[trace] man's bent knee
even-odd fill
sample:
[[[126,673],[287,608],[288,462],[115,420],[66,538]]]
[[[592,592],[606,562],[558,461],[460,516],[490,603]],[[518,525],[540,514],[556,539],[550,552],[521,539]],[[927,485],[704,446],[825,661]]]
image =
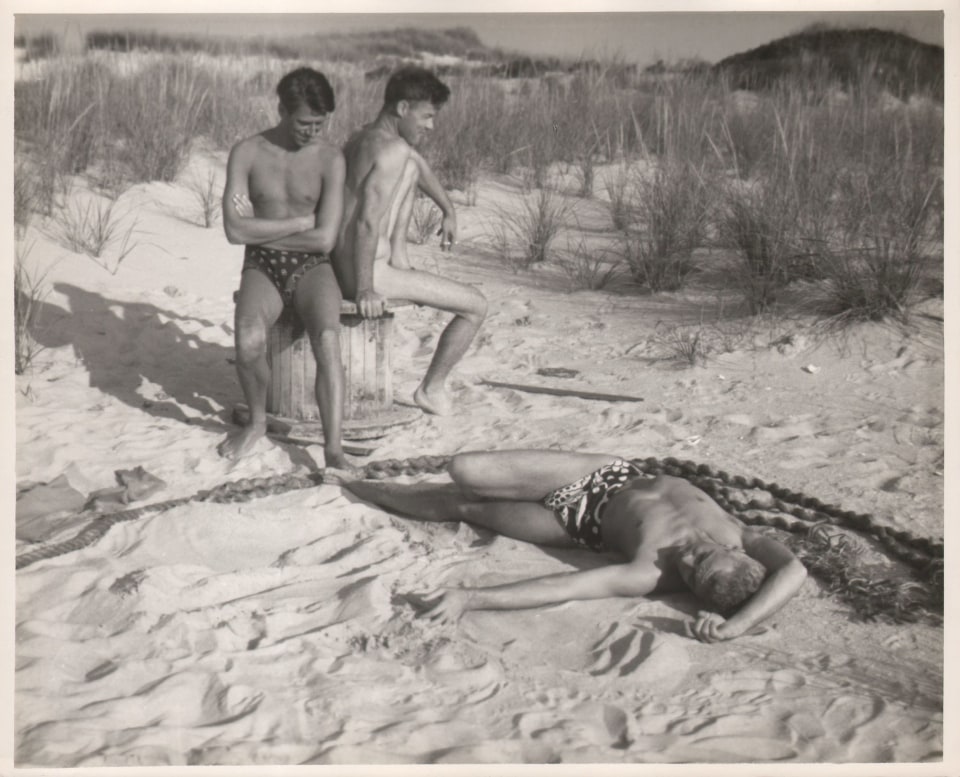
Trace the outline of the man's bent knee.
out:
[[[318,331],[309,333],[310,341],[314,356],[318,363],[322,365],[340,363],[340,336],[339,329],[326,328]]]
[[[463,317],[478,325],[486,318],[488,307],[488,302],[485,296],[476,289],[469,287],[471,291],[468,307],[462,313]]]
[[[249,363],[257,360],[266,354],[267,346],[267,337],[268,327],[260,317],[238,317],[235,323],[236,329],[235,341],[236,347],[236,359],[243,364]]]
[[[464,496],[473,499],[479,499],[483,496],[476,488],[479,478],[482,474],[479,464],[482,455],[474,453],[461,453],[453,456],[448,465],[448,471],[452,479],[459,487]]]

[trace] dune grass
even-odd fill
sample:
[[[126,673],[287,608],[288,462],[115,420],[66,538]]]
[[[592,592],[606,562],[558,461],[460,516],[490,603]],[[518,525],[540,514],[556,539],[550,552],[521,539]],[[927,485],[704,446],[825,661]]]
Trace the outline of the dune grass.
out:
[[[33,337],[32,330],[37,324],[38,309],[46,295],[43,273],[35,273],[28,270],[25,265],[25,261],[34,244],[18,238],[15,242],[14,284],[14,362],[15,374],[20,375],[28,371],[37,355],[43,350],[43,346]]]
[[[721,244],[737,257],[727,280],[755,313],[771,309],[798,280],[816,286],[828,315],[874,318],[906,315],[943,238],[943,109],[930,100],[902,104],[883,91],[869,67],[842,93],[825,73],[819,81],[809,71],[796,83],[782,79],[765,92],[739,92],[706,69],[662,77],[642,76],[614,64],[576,67],[540,79],[501,79],[464,71],[446,77],[452,93],[423,151],[445,186],[466,192],[468,204],[476,201],[477,184],[483,174],[514,174],[528,194],[504,210],[498,246],[522,267],[553,260],[552,240],[571,225],[556,187],[575,173],[573,195],[606,197],[614,231],[621,233],[621,268],[654,292],[682,288],[696,268],[694,248]],[[219,151],[277,121],[274,87],[284,72],[301,63],[268,52],[219,51],[213,44],[122,59],[101,51],[46,61],[38,76],[15,84],[15,222],[21,230],[33,214],[83,222],[84,216],[66,202],[71,178],[81,174],[115,198],[136,181],[174,181],[197,142]],[[337,58],[314,62],[333,82],[337,104],[327,126],[328,141],[339,144],[379,112],[388,67],[370,69],[375,60]],[[469,36],[453,36],[447,43],[469,49]],[[398,52],[416,36],[397,37]],[[638,163],[653,172],[639,177]]]
[[[634,171],[634,178],[632,210],[636,213],[636,224],[622,231],[623,257],[634,279],[654,292],[680,289],[695,266],[692,257],[694,250],[704,242],[711,212],[709,175],[704,167],[696,167],[692,162],[671,155],[650,166],[649,170]]]

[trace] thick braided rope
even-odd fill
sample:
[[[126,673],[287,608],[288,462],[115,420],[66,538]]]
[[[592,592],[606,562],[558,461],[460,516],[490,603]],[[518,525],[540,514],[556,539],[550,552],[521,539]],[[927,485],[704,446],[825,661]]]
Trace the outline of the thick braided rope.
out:
[[[846,511],[755,478],[734,477],[705,465],[669,458],[662,460],[652,457],[634,461],[643,471],[653,474],[661,472],[685,478],[705,491],[726,510],[736,514],[747,524],[769,526],[796,533],[809,531],[809,524],[790,520],[780,515],[770,515],[770,506],[754,500],[744,504],[735,499],[731,488],[765,490],[774,497],[773,508],[806,521],[828,522],[870,534],[895,556],[932,575],[942,574],[943,545],[911,534],[881,526],[870,516]],[[101,538],[114,524],[165,511],[193,501],[240,502],[263,496],[320,485],[323,481],[322,472],[305,475],[280,475],[264,478],[251,478],[227,483],[196,494],[97,517],[78,534],[69,540],[22,553],[16,558],[16,568],[20,569],[42,559],[54,557],[89,546]],[[450,459],[445,456],[422,456],[401,460],[393,459],[369,463],[362,469],[365,477],[375,479],[443,472]]]
[[[192,496],[172,499],[122,511],[97,516],[81,531],[71,539],[18,554],[15,568],[21,569],[43,559],[52,558],[90,546],[103,537],[114,524],[138,519],[150,514],[158,514],[191,502],[235,503],[248,501],[255,498],[321,485],[323,481],[322,471],[303,475],[279,475],[262,478],[247,478],[222,484],[212,489],[201,491]],[[423,456],[402,460],[394,459],[368,463],[363,469],[364,477],[379,479],[399,476],[443,472],[450,457],[434,456]]]

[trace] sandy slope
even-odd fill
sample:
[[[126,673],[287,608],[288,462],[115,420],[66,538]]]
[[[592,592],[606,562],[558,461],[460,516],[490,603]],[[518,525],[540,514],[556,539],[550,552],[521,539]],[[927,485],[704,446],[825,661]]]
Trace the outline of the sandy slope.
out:
[[[535,611],[467,614],[458,629],[441,629],[417,619],[402,594],[446,582],[485,583],[595,565],[602,559],[587,552],[550,552],[454,524],[422,524],[393,517],[328,486],[232,505],[194,504],[116,527],[93,546],[17,572],[16,758],[19,766],[245,763],[895,761],[938,760],[942,750],[942,629],[862,623],[812,581],[762,634],[714,646],[690,640],[682,627],[696,606],[689,596],[567,604]],[[490,220],[508,195],[501,184],[487,183],[475,208],[461,208],[461,247],[451,258],[430,247],[411,247],[416,265],[476,284],[490,298],[490,317],[453,381],[461,413],[451,418],[426,417],[380,441],[373,459],[484,448],[553,447],[687,458],[780,483],[930,537],[943,534],[943,339],[939,322],[922,316],[909,331],[886,325],[857,326],[841,338],[819,338],[806,322],[733,322],[726,331],[734,350],[693,369],[671,361],[670,331],[715,309],[711,297],[567,291],[562,275],[549,268],[513,276],[482,247]],[[114,485],[114,471],[140,465],[169,484],[153,500],[186,495],[228,480],[295,471],[322,461],[319,448],[264,444],[247,460],[232,466],[214,454],[239,391],[232,365],[232,293],[237,284],[241,253],[214,230],[191,225],[190,195],[183,186],[154,184],[128,191],[120,201],[138,220],[140,244],[112,275],[33,228],[29,266],[49,270],[38,338],[45,347],[32,372],[17,379],[17,480],[47,482],[64,473],[82,493]],[[399,393],[409,397],[428,361],[444,315],[407,309],[400,315],[395,364]],[[482,378],[640,395],[644,402],[614,404],[483,387]],[[538,377],[540,366],[580,370],[574,379]],[[47,537],[69,536],[76,527],[51,520]],[[197,158],[196,171],[223,160]]]

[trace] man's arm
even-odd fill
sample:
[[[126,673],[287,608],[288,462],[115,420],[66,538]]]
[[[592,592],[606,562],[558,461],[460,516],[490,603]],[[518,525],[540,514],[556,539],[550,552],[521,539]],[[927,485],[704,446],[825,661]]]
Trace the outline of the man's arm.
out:
[[[358,196],[354,258],[356,277],[356,304],[363,317],[375,317],[382,314],[385,300],[373,290],[373,271],[380,234],[380,228],[402,176],[406,157],[403,146],[396,144],[381,150],[361,185]]]
[[[309,229],[313,226],[313,215],[283,219],[265,219],[255,217],[250,210],[248,183],[252,162],[252,147],[245,141],[238,144],[231,150],[228,160],[225,186],[222,203],[223,223],[226,236],[230,244],[243,244],[258,245]]]
[[[550,575],[496,586],[477,588],[453,588],[427,594],[423,598],[427,618],[456,622],[464,612],[471,610],[492,609],[525,609],[574,600],[583,600],[622,596],[642,596],[654,591],[660,572],[651,564],[634,561],[626,564],[616,564],[583,571]]]
[[[709,642],[734,638],[743,634],[782,608],[799,590],[806,578],[807,572],[804,566],[788,548],[778,541],[752,530],[745,530],[742,541],[744,551],[766,567],[770,572],[760,587],[739,611],[726,620],[713,613],[700,612],[693,630],[696,636],[703,641]]]
[[[329,253],[336,243],[343,212],[343,188],[345,176],[345,161],[342,153],[337,150],[336,154],[324,168],[321,197],[315,213],[315,221],[312,228],[267,243],[268,247],[285,250],[325,253]]]
[[[424,158],[414,150],[411,155],[419,168],[418,186],[422,192],[432,199],[440,209],[442,213],[442,222],[438,233],[441,237],[441,249],[449,249],[456,241],[457,226],[455,210],[453,204],[444,188]]]

